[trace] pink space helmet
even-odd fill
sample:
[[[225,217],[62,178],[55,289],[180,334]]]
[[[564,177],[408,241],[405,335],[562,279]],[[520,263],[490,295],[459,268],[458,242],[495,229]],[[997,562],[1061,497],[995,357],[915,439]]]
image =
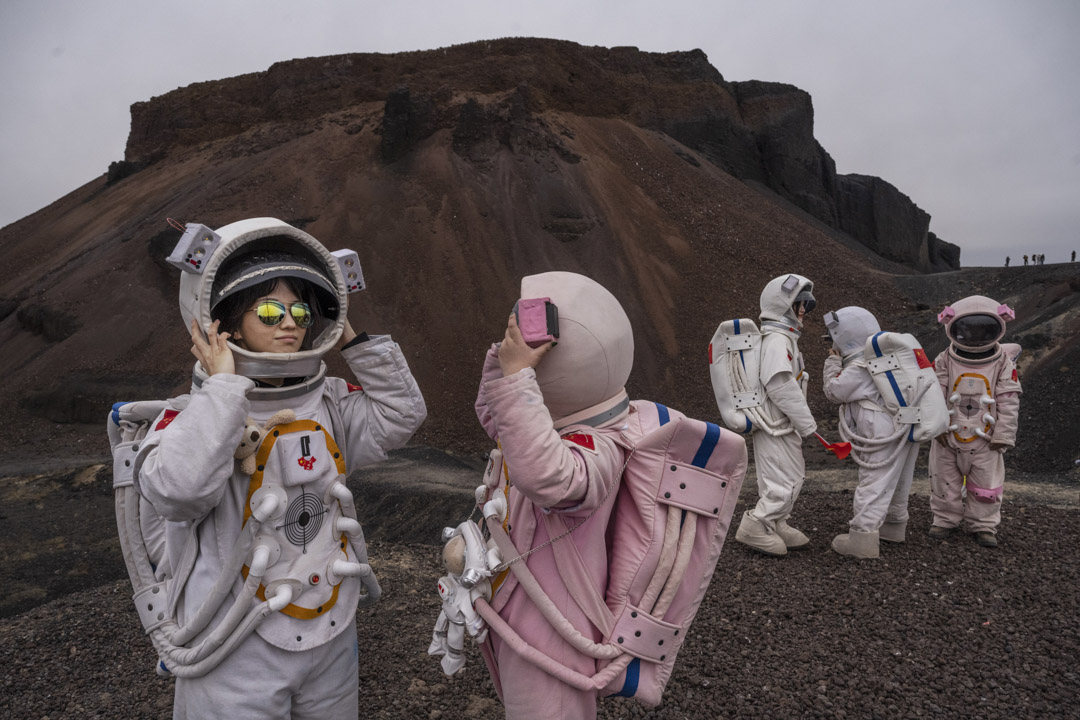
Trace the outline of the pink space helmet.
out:
[[[944,325],[949,339],[954,347],[969,352],[982,352],[992,349],[1004,335],[1007,322],[1015,319],[1015,312],[1009,307],[985,296],[977,295],[964,298],[945,308],[938,315],[938,321]]]
[[[626,413],[630,401],[624,387],[633,365],[634,343],[630,321],[618,300],[605,288],[588,277],[570,272],[555,271],[524,277],[521,282],[521,298],[548,298],[558,309],[559,341],[544,357],[536,369],[537,381],[557,429],[580,423],[598,426],[609,422]]]

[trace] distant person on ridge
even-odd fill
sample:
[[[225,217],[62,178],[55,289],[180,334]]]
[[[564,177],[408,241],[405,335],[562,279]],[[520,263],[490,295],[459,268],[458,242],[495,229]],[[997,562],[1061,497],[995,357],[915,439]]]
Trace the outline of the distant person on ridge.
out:
[[[1071,262],[1075,262],[1076,260],[1076,252],[1074,249],[1071,254]]]
[[[1005,266],[1006,268],[1009,267],[1010,262],[1010,258],[1008,255],[1005,260]]]
[[[1029,259],[1027,254],[1023,255],[1023,263],[1026,267],[1029,263]]]
[[[929,536],[944,541],[964,524],[980,546],[997,547],[996,531],[1001,519],[1001,503],[1005,472],[1003,454],[1016,443],[1021,387],[1013,360],[999,342],[1006,331],[1006,322],[1015,318],[1014,310],[985,296],[969,296],[947,307],[937,317],[944,324],[951,345],[935,359],[935,370],[950,409],[952,426],[932,443],[930,456],[931,506],[933,521]]]

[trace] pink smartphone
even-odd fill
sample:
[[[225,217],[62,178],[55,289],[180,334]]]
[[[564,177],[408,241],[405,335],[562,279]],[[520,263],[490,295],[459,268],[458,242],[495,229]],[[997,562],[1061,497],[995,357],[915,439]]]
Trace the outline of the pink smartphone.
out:
[[[550,298],[535,298],[531,299],[520,299],[515,305],[514,310],[519,328],[526,343],[532,347],[538,347],[548,342],[557,341],[559,334],[557,306],[550,302]]]

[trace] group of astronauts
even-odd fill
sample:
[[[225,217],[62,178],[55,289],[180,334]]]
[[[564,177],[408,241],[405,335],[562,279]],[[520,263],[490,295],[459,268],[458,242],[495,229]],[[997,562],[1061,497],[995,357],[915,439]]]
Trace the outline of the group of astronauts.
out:
[[[379,598],[352,495],[344,481],[353,469],[378,461],[408,441],[426,417],[426,404],[401,350],[389,337],[354,332],[346,314],[349,293],[364,286],[355,254],[329,252],[309,234],[272,218],[255,218],[217,228],[189,225],[170,261],[183,269],[180,305],[196,359],[190,393],[151,407],[129,404],[113,411],[114,485],[126,499],[117,517],[141,619],[161,659],[158,672],[176,676],[174,718],[355,718],[358,714],[356,609]],[[514,545],[569,624],[598,642],[591,614],[572,603],[550,547],[555,529],[572,523],[585,577],[602,586],[607,573],[606,528],[612,511],[610,496],[627,462],[624,437],[643,409],[625,393],[635,347],[629,318],[611,293],[583,275],[555,272],[526,277],[502,336],[486,355],[476,407],[479,420],[514,470],[514,483],[493,483],[501,519]],[[965,524],[981,545],[994,546],[1004,477],[1002,453],[1014,444],[1020,388],[1012,358],[999,343],[1011,310],[979,295],[958,301],[940,315],[952,344],[934,361],[935,387],[950,407],[948,430],[932,440],[932,537],[944,538]],[[739,521],[736,540],[764,553],[778,556],[810,542],[789,520],[805,477],[801,442],[818,428],[806,402],[807,376],[798,344],[805,316],[816,309],[811,280],[785,274],[768,283],[762,295],[756,366],[753,439],[759,500]],[[872,314],[849,306],[826,316],[832,347],[824,368],[824,393],[836,404],[862,458],[850,529],[832,542],[838,553],[876,558],[878,541],[903,542],[907,523],[907,498],[919,444],[897,434],[898,422],[871,376],[866,342],[881,331]],[[481,647],[509,717],[595,717],[597,695],[537,669],[518,649],[496,638]],[[586,674],[599,667],[545,627],[537,609],[510,581],[492,604],[524,641]],[[328,377],[323,357],[337,347],[357,382]],[[455,648],[439,643],[438,626],[432,650],[454,665]]]
[[[942,541],[964,528],[981,547],[996,547],[1004,477],[1004,453],[1015,445],[1021,389],[1015,364],[1020,346],[1000,342],[1014,313],[1008,306],[981,295],[961,299],[938,314],[950,344],[931,364],[913,337],[883,332],[873,314],[861,307],[846,307],[824,314],[830,351],[823,368],[823,392],[827,399],[839,406],[840,430],[860,468],[848,532],[835,536],[831,547],[838,553],[859,558],[879,557],[879,542],[902,543],[906,538],[909,493],[919,448],[917,429],[932,428],[929,466],[933,520],[929,536]],[[759,394],[740,407],[753,443],[759,499],[741,518],[735,540],[774,557],[808,546],[809,537],[789,523],[806,474],[800,441],[816,434],[817,427],[807,402],[807,373],[798,344],[806,315],[817,307],[811,280],[791,273],[771,280],[761,294],[760,341],[757,358]],[[731,389],[714,374],[714,387],[722,409]],[[756,426],[744,417],[749,409],[755,410]],[[892,353],[881,350],[890,341]]]

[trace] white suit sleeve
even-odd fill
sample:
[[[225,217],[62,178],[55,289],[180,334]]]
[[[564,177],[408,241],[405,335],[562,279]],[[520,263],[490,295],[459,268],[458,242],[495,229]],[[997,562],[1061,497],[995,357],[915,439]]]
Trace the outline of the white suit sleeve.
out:
[[[622,468],[623,451],[602,432],[587,432],[593,448],[585,449],[561,438],[554,428],[551,417],[535,379],[535,371],[528,368],[508,377],[495,379],[485,383],[484,390],[512,484],[533,503],[544,508],[570,509],[574,512],[588,512],[603,502]]]
[[[768,397],[781,412],[788,417],[796,431],[803,438],[810,436],[816,431],[817,427],[801,388],[790,372],[781,372],[776,374],[766,383],[765,390]]]
[[[342,353],[354,374],[361,388],[351,392],[339,391],[337,400],[345,427],[347,458],[350,470],[385,459],[387,452],[404,446],[424,421],[427,411],[424,399],[398,345],[387,336],[374,336],[369,340],[346,349]],[[338,386],[344,389],[344,385],[339,379]]]
[[[219,374],[210,377],[192,397],[188,406],[167,425],[158,431],[159,422],[155,421],[154,428],[143,442],[136,458],[134,477],[138,490],[167,521],[190,521],[206,515],[220,502],[235,465],[234,453],[240,441],[249,409],[246,392],[255,386],[250,379],[237,375]]]
[[[868,373],[864,368],[858,365],[850,365],[846,368],[842,368],[841,358],[831,355],[825,360],[823,376],[823,390],[827,399],[836,404],[852,403],[861,400],[868,400],[875,401],[879,398],[871,380],[868,384]]]

